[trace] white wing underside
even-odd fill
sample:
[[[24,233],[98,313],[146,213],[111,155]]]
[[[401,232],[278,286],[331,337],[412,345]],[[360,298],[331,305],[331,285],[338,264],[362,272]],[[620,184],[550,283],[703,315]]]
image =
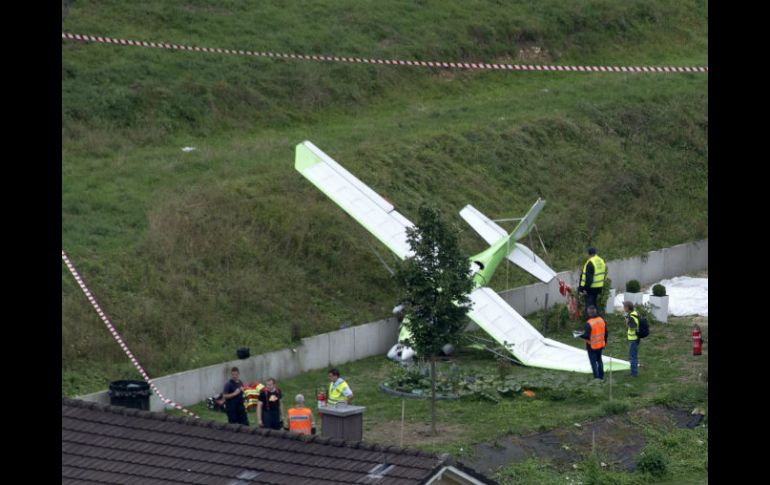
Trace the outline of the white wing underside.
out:
[[[550,268],[543,260],[527,247],[517,242],[515,248],[507,255],[507,259],[536,277],[545,283],[550,282],[556,275],[555,271]]]
[[[521,363],[527,366],[584,373],[592,373],[586,351],[546,338],[490,288],[484,287],[472,291],[470,298],[474,304],[468,316],[501,345],[505,346]],[[603,356],[605,371],[614,370],[629,369],[629,362]]]
[[[511,252],[507,255],[507,259],[547,284],[557,275],[550,267],[532,251],[521,243],[516,243]],[[488,244],[492,245],[507,237],[508,233],[501,227],[472,206],[467,204],[460,212],[461,216]],[[516,231],[519,236],[525,235],[532,226],[535,218],[545,203],[539,199],[522,221]]]
[[[407,240],[406,229],[414,226],[411,222],[395,210],[394,206],[376,193],[336,162],[310,142],[306,141],[301,144],[317,157],[318,163],[301,170],[302,174],[391,250],[402,259],[408,258],[413,254]]]
[[[469,204],[462,209],[459,214],[488,244],[492,245],[504,237],[508,237],[508,233],[501,227],[471,205]]]

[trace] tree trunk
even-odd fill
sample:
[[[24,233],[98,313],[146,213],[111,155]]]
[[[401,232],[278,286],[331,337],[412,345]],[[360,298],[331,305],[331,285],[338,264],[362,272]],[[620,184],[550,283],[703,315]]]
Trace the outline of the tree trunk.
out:
[[[431,415],[432,419],[431,424],[431,432],[433,436],[437,436],[436,425],[436,397],[435,393],[436,381],[435,360],[436,358],[434,354],[431,358]]]

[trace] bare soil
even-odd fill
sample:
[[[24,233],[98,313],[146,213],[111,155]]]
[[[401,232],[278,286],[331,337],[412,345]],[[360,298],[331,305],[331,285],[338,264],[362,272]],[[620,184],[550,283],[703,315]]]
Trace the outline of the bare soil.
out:
[[[448,435],[460,434],[463,430],[462,426],[443,423],[440,419],[436,426],[437,430],[437,436],[432,436],[430,423],[412,423],[408,424],[404,427],[403,438],[403,446],[413,447],[419,445],[441,445]],[[401,446],[401,421],[383,421],[376,424],[377,434],[377,442],[384,445],[392,445]]]
[[[474,456],[463,461],[464,464],[486,475],[491,475],[497,468],[532,458],[550,461],[558,466],[568,467],[589,455],[595,445],[597,453],[608,466],[615,466],[629,471],[634,469],[637,456],[646,443],[640,424],[648,424],[660,429],[672,429],[676,427],[693,427],[700,422],[701,416],[692,414],[688,411],[658,406],[629,412],[623,415],[609,416],[583,423],[577,423],[572,426],[524,436],[515,435],[490,443],[484,443],[476,446]]]

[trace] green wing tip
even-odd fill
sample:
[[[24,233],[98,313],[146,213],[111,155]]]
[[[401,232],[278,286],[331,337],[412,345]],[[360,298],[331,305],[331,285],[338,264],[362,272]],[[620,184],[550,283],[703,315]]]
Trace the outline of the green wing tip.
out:
[[[305,145],[305,141],[296,145],[295,164],[295,169],[301,172],[310,167],[320,162],[320,159]]]

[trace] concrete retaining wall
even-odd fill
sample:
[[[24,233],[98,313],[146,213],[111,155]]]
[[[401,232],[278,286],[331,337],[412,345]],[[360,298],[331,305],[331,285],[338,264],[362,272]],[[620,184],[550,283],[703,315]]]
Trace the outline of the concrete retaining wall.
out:
[[[394,317],[384,320],[365,324],[302,339],[297,347],[277,351],[178,373],[154,379],[155,384],[164,396],[184,406],[200,403],[210,396],[221,392],[229,376],[231,367],[238,366],[243,382],[263,381],[269,377],[273,377],[278,380],[290,378],[308,371],[328,368],[375,355],[384,355],[396,341],[398,333],[398,322]],[[79,399],[107,404],[110,402],[108,391],[79,396]],[[158,396],[153,394],[150,399],[150,411],[161,411],[165,406]]]
[[[700,241],[678,245],[661,250],[648,252],[646,255],[619,260],[607,261],[608,276],[612,281],[612,286],[619,293],[624,293],[625,285],[629,280],[636,279],[644,286],[666,279],[708,269],[708,239]],[[549,295],[548,307],[565,301],[558,291],[558,280],[554,279],[550,284],[538,283],[500,292],[500,296],[521,314],[528,315],[544,308],[544,298],[546,291]],[[557,277],[562,279],[575,288],[579,285],[580,271],[558,273]]]
[[[227,362],[157,378],[153,381],[164,396],[184,406],[200,403],[210,396],[219,393],[229,378],[229,369],[233,366],[239,367],[244,382],[263,381],[267,378],[286,379],[311,370],[323,369],[376,355],[384,355],[396,341],[398,333],[398,322],[394,317],[388,319],[347,328],[302,339],[297,347]],[[664,279],[708,269],[708,239],[692,243],[679,245],[658,251],[651,251],[645,256],[607,262],[608,274],[618,292],[623,292],[627,280],[636,279],[644,286]],[[543,309],[548,294],[548,308],[565,300],[558,292],[558,279],[548,284],[538,283],[501,292],[500,296],[523,316]],[[110,404],[107,390],[78,397],[84,400]],[[556,275],[574,287],[578,287],[580,271],[568,271]],[[150,401],[151,411],[163,410],[164,405],[156,395],[152,395]]]

